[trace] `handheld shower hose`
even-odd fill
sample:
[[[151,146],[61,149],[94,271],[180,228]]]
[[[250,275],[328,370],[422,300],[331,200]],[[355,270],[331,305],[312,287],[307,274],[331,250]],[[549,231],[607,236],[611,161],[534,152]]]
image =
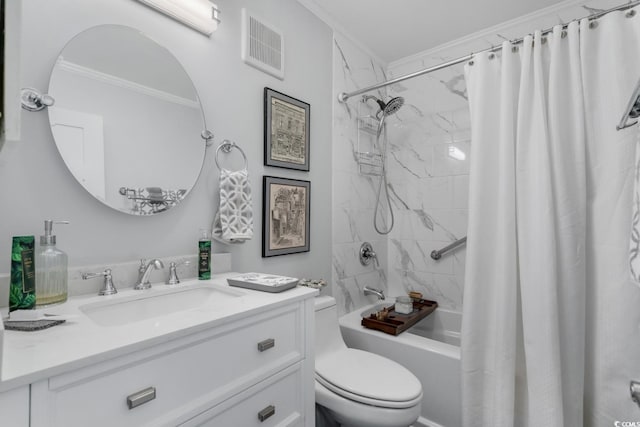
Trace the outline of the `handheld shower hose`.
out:
[[[385,131],[383,139],[382,147],[380,147],[380,142],[381,136],[385,128],[385,118],[395,113],[400,109],[404,103],[404,98],[400,97],[396,97],[391,99],[386,103],[376,97],[366,94],[363,98],[363,103],[373,98],[379,106],[381,110],[375,115],[379,120],[376,139],[376,145],[381,148],[382,158],[382,175],[379,182],[375,205],[373,222],[374,228],[379,234],[385,235],[391,232],[394,226],[394,214],[389,195],[388,188],[386,165],[386,158],[388,146],[388,139]],[[380,210],[380,200],[383,188],[390,215],[390,224],[386,230],[378,227],[378,214]]]

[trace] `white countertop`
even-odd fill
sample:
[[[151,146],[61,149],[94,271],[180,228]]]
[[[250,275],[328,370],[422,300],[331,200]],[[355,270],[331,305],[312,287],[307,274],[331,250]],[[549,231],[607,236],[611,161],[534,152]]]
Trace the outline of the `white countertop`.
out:
[[[4,345],[2,357],[2,377],[0,383],[0,392],[143,349],[180,337],[241,319],[246,315],[268,311],[285,304],[315,296],[319,291],[304,287],[298,287],[279,293],[269,293],[228,286],[226,278],[236,276],[240,273],[216,274],[208,281],[190,280],[171,287],[163,284],[154,284],[151,289],[139,291],[128,289],[111,296],[89,296],[73,297],[63,304],[46,309],[45,313],[75,315],[64,323],[41,331],[28,332],[4,331]],[[159,295],[181,289],[194,289],[204,287],[211,288],[236,298],[216,302],[215,293],[197,307],[139,321],[111,326],[101,326],[82,312],[81,306],[98,305],[113,301],[127,300]]]

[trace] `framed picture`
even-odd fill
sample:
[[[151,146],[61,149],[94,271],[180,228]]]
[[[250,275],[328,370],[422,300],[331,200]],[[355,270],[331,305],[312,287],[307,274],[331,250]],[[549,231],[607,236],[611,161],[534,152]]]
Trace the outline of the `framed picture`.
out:
[[[309,170],[310,105],[269,88],[265,87],[264,92],[265,131],[264,136],[265,141],[264,148],[264,165],[305,171]]]
[[[297,253],[310,251],[310,181],[289,179],[269,176],[263,176],[263,242],[262,257],[267,257]]]

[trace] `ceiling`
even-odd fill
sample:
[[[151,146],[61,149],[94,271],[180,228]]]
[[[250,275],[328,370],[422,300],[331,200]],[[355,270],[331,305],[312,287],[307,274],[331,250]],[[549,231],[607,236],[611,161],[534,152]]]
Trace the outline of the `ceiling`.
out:
[[[560,0],[395,0],[298,0],[313,10],[319,11],[366,47],[383,61],[389,63],[435,47],[490,27],[565,1]]]

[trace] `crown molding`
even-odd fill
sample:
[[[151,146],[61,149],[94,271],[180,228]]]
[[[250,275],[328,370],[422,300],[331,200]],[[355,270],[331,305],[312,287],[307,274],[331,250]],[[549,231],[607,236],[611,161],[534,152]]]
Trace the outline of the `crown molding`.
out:
[[[351,35],[348,30],[347,30],[339,24],[336,21],[333,17],[321,8],[315,0],[297,0],[301,5],[307,9],[334,31],[339,33],[344,37],[369,56],[376,62],[384,68],[387,69],[389,65],[386,61],[383,60],[360,41]]]
[[[494,36],[509,29],[520,26],[533,21],[547,17],[553,16],[570,8],[587,4],[587,0],[567,0],[556,4],[516,18],[498,24],[454,40],[392,62],[388,64],[388,69],[391,69],[416,62],[432,56],[437,56],[442,53],[477,41],[484,38]]]
[[[200,103],[198,102],[163,91],[106,73],[68,61],[61,57],[56,62],[57,67],[64,71],[114,86],[125,89],[159,99],[164,101],[194,109],[200,109]]]

